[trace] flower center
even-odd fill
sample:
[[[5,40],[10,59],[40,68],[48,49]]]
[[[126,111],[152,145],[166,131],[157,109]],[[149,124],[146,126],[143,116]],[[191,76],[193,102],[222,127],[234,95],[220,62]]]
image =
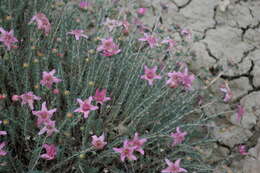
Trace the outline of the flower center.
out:
[[[123,151],[124,155],[129,155],[130,154],[130,150],[128,148],[124,149],[124,153]]]
[[[30,95],[25,95],[25,99],[28,100],[32,100],[34,98]]]
[[[89,111],[90,109],[90,105],[88,103],[84,103],[82,107],[82,110],[85,111]]]
[[[153,72],[148,72],[147,74],[147,78],[152,79],[154,78],[154,76]]]
[[[53,79],[51,75],[49,75],[45,77],[45,80],[49,82],[53,80],[51,79]]]
[[[42,119],[46,119],[48,117],[48,113],[46,112],[42,112],[40,115]]]

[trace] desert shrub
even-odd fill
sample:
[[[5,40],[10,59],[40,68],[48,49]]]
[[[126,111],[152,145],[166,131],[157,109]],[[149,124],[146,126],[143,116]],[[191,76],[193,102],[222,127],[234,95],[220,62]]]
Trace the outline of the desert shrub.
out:
[[[190,172],[211,172],[211,168],[203,162],[201,154],[195,147],[210,141],[207,129],[201,129],[208,119],[203,116],[191,116],[197,105],[197,98],[201,93],[201,89],[194,89],[181,78],[187,68],[185,64],[181,62],[183,56],[188,56],[188,52],[169,50],[167,44],[161,44],[158,40],[166,39],[157,26],[158,20],[155,20],[154,28],[147,28],[139,22],[134,23],[134,14],[119,14],[120,5],[116,8],[108,1],[92,1],[91,5],[85,9],[78,8],[78,4],[70,5],[71,2],[61,2],[34,0],[36,1],[1,0],[1,21],[0,26],[7,31],[14,29],[14,35],[18,41],[13,44],[10,49],[2,41],[0,65],[0,92],[3,97],[0,101],[1,108],[0,117],[2,123],[0,128],[8,133],[0,138],[7,143],[2,149],[7,152],[0,157],[1,163],[1,172],[107,172],[158,172],[166,167],[165,158],[174,161],[181,158],[181,166]],[[114,148],[121,148],[126,139],[131,140],[137,132],[140,138],[147,140],[141,148],[145,151],[144,156],[132,146],[135,155],[138,159],[134,162],[126,158],[124,162],[120,160],[120,154],[115,152]],[[88,116],[74,111],[81,106],[78,99],[85,100],[94,95],[97,89],[106,89],[106,96],[111,99],[101,103],[93,97],[92,106],[97,110],[90,111]],[[38,135],[42,128],[49,128],[47,120],[40,121],[38,116],[48,116],[40,111],[46,101],[47,110],[52,110],[53,115],[48,121],[55,121],[57,130],[48,135],[45,133]],[[155,79],[151,86],[143,77],[146,65],[148,69],[157,66],[156,74],[161,76],[161,79]],[[99,150],[91,143],[93,135],[100,136],[104,134],[106,145]],[[104,22],[108,18],[120,21],[128,21],[131,25],[129,31],[126,25],[118,22],[111,32]],[[180,139],[180,143],[173,145],[174,141],[170,134],[175,133],[178,126],[182,132],[187,132],[184,140]],[[144,32],[157,38],[157,45],[150,45],[143,41],[137,40],[144,37]],[[44,144],[53,144],[58,152],[53,151],[53,156],[42,156],[46,152]],[[31,92],[42,99],[36,99],[31,108],[28,103],[21,104],[23,100],[33,98],[27,92]],[[174,83],[165,84],[169,78],[167,74],[174,71],[178,72],[178,77]],[[80,37],[78,41],[73,35],[67,33],[77,29],[82,31],[87,37]],[[181,35],[181,28],[176,28],[175,32],[182,36],[183,40],[176,42],[184,47],[187,43],[185,36]],[[39,27],[46,18],[50,21],[51,28],[49,32],[43,27]],[[105,40],[110,38],[114,39],[109,44],[99,48]],[[47,83],[55,79],[48,72],[55,70],[56,83]],[[30,20],[39,13],[45,14],[32,21]],[[190,71],[185,77],[192,78]],[[83,110],[90,110],[89,104]],[[193,79],[190,79],[190,84],[194,84]],[[171,57],[166,61],[165,56]]]

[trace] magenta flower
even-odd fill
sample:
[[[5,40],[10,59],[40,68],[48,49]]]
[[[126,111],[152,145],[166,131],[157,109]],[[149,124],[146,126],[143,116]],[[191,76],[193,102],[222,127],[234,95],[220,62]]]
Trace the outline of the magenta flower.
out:
[[[90,136],[92,137],[92,141],[91,144],[92,144],[94,148],[99,149],[103,149],[104,147],[104,146],[108,143],[104,141],[104,134],[103,134],[99,137],[95,136],[97,135]]]
[[[33,107],[34,100],[41,100],[41,97],[34,95],[33,92],[30,91],[30,92],[25,93],[19,96],[21,98],[22,102],[21,104],[24,105],[24,104],[28,104],[31,110],[34,110],[34,105]]]
[[[84,9],[85,10],[91,6],[91,3],[83,1],[82,0],[79,4],[79,8]]]
[[[111,100],[111,98],[110,97],[106,97],[106,94],[107,90],[106,89],[102,89],[101,91],[98,89],[96,89],[95,96],[93,96],[93,98],[96,102],[97,100],[97,103],[103,104],[105,102]]]
[[[87,39],[88,39],[88,36],[84,34],[84,30],[73,30],[69,32],[66,34],[70,34],[75,36],[76,40],[79,40],[81,38],[79,37],[83,37]]]
[[[237,122],[240,122],[245,113],[245,110],[243,106],[239,104],[238,106],[237,104],[236,116],[237,114],[236,118]]]
[[[1,144],[0,142],[0,156],[4,156],[8,153],[2,149],[6,146],[6,142],[2,142]]]
[[[41,79],[40,84],[47,87],[51,89],[53,83],[58,83],[62,81],[62,80],[54,76],[54,73],[56,73],[56,71],[54,68],[52,71],[48,72],[44,71],[42,75],[42,81]]]
[[[98,109],[98,107],[91,104],[91,103],[93,99],[91,95],[89,98],[83,101],[82,100],[78,98],[77,101],[80,105],[80,107],[73,111],[76,112],[82,113],[84,114],[84,118],[88,118],[88,114],[89,116],[90,111],[93,111]]]
[[[19,41],[16,39],[18,38],[14,37],[14,32],[15,31],[11,30],[9,32],[4,30],[1,26],[0,28],[0,32],[1,32],[0,38],[0,42],[4,42],[3,43],[7,48],[7,50],[9,50],[13,47],[15,46],[13,44]]]
[[[183,168],[180,167],[180,165],[181,159],[176,160],[174,163],[169,160],[166,158],[165,161],[166,162],[168,166],[167,168],[162,170],[161,172],[164,173],[176,173],[187,172],[187,170]]]
[[[6,131],[0,131],[0,136],[4,136],[8,134],[7,133]],[[2,121],[0,119],[0,124],[2,124]]]
[[[32,111],[32,113],[38,117],[37,122],[37,124],[38,128],[41,124],[48,123],[46,122],[50,121],[51,117],[52,117],[54,112],[56,112],[56,109],[54,109],[48,110],[46,106],[46,102],[44,102],[43,101],[42,106],[40,111]]]
[[[143,155],[144,155],[144,150],[141,148],[147,140],[148,139],[142,138],[143,139],[139,138],[139,134],[137,133],[135,133],[133,140],[129,141],[129,146],[130,146],[134,147],[134,149]]]
[[[160,42],[163,44],[168,44],[169,45],[168,50],[174,47],[175,45],[176,47],[176,42],[172,39],[171,39],[168,37]]]
[[[177,88],[181,83],[182,77],[182,73],[180,72],[174,72],[176,71],[168,73],[168,77],[169,77],[171,78],[167,80],[166,83],[168,86],[169,84],[169,87],[173,88]]]
[[[121,161],[123,161],[124,163],[125,159],[126,158],[127,158],[131,161],[132,160],[137,160],[136,156],[133,155],[133,153],[135,149],[135,147],[130,146],[128,140],[125,140],[122,148],[113,148],[114,151],[118,153],[120,153],[120,157]]]
[[[239,145],[238,148],[239,153],[242,155],[248,155],[249,154],[246,150],[246,146],[244,145]]]
[[[105,39],[101,39],[101,43],[102,41],[101,45],[98,46],[97,51],[104,51],[102,52],[104,56],[110,56],[115,55],[121,52],[121,50],[120,50],[118,45],[117,45],[113,42],[113,38],[109,37],[111,38]]]
[[[148,42],[148,43],[151,48],[155,48],[153,47],[157,46],[157,38],[153,36],[146,33],[144,33],[144,37],[138,39],[139,41]]]
[[[220,91],[221,91],[225,94],[224,98],[224,102],[227,102],[232,99],[233,95],[231,89],[229,87],[227,82],[226,81],[224,85],[223,83],[220,87]]]
[[[181,35],[187,37],[189,39],[191,39],[192,34],[190,30],[186,29],[182,29],[181,31]]]
[[[137,11],[138,16],[139,15],[143,15],[147,12],[147,8],[138,8]]]
[[[106,20],[103,24],[108,27],[110,33],[114,28],[121,26],[122,26],[122,22],[120,21],[108,18],[106,18]]]
[[[172,146],[174,146],[178,144],[181,144],[185,139],[186,134],[187,136],[187,132],[181,132],[180,128],[178,126],[176,129],[176,133],[171,133],[171,138],[172,136],[173,140]]]
[[[45,148],[46,152],[45,154],[41,154],[40,157],[41,158],[48,160],[53,160],[55,157],[57,153],[57,149],[55,145],[53,144],[48,145],[50,144],[44,144],[43,147]]]
[[[184,87],[189,90],[190,88],[191,90],[193,80],[195,79],[195,76],[192,74],[189,75],[187,66],[184,70],[184,72],[182,72],[181,82]]]
[[[37,13],[37,14],[33,16],[29,23],[30,24],[35,21],[36,21],[38,29],[41,30],[43,30],[46,36],[47,35],[48,35],[51,29],[51,25],[48,19],[45,14],[41,13]]]
[[[55,121],[53,121],[49,120],[49,121],[44,123],[44,127],[42,128],[38,134],[39,135],[41,135],[45,133],[46,131],[47,135],[47,136],[51,136],[54,132],[58,132],[58,131],[55,126]]]
[[[141,79],[147,80],[149,85],[153,85],[153,81],[156,79],[161,79],[161,76],[160,76],[156,74],[157,68],[157,66],[154,67],[150,69],[145,65],[144,66],[144,70],[145,74],[141,76]]]

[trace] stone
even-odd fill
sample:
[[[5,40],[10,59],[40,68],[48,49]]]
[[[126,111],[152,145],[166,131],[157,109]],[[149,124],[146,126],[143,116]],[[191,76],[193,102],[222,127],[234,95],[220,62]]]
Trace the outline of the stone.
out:
[[[238,126],[231,126],[227,128],[215,128],[213,131],[213,136],[221,143],[226,145],[230,147],[234,147],[235,145],[240,144],[246,141],[253,135],[251,131]]]

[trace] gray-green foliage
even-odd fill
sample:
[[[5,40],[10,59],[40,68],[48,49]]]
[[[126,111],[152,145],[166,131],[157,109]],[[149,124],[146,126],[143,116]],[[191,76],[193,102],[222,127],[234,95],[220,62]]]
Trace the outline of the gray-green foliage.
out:
[[[182,167],[190,171],[203,172],[210,172],[211,168],[204,164],[199,152],[194,149],[197,143],[207,142],[206,134],[196,135],[201,132],[197,129],[206,122],[197,118],[190,118],[190,113],[194,108],[199,91],[186,91],[181,88],[174,89],[166,86],[167,73],[177,69],[175,63],[179,57],[173,57],[176,61],[162,62],[162,57],[154,56],[158,52],[163,56],[166,52],[164,48],[160,47],[153,50],[137,41],[141,35],[134,26],[128,36],[123,35],[120,28],[110,34],[102,24],[106,16],[116,17],[113,7],[102,9],[102,3],[96,3],[93,12],[80,10],[76,7],[66,5],[56,8],[50,8],[55,2],[38,0],[1,0],[1,26],[8,30],[14,28],[15,34],[20,41],[18,49],[9,52],[1,47],[0,72],[0,91],[10,96],[5,101],[1,101],[0,119],[7,119],[11,122],[3,128],[8,131],[8,137],[0,137],[8,142],[8,155],[0,158],[7,165],[0,167],[1,172],[94,172],[101,172],[106,169],[112,172],[158,172],[166,166],[163,159],[168,158],[173,161],[178,158],[182,158]],[[39,110],[43,101],[47,101],[48,108],[55,108],[59,110],[53,115],[60,133],[55,134],[50,137],[38,136],[38,129],[35,124],[35,117],[26,105],[21,107],[20,103],[11,102],[10,97],[15,94],[21,94],[32,90],[37,95],[43,98],[35,104],[35,109]],[[112,100],[101,106],[100,110],[91,112],[88,119],[84,119],[81,114],[74,114],[74,118],[67,118],[65,113],[74,111],[78,106],[76,98],[86,99],[95,93],[96,88],[107,88],[108,94]],[[118,155],[111,148],[116,147],[121,147],[124,139],[131,138],[136,131],[149,141],[144,146],[145,156],[137,154],[138,160],[134,162],[121,162]],[[120,46],[121,53],[110,57],[103,57],[100,52],[95,51],[100,42],[96,37],[103,38],[113,37],[115,42]],[[43,71],[49,71],[56,68],[56,75],[64,81],[56,85],[62,94],[55,95],[48,89],[40,85],[41,76]],[[47,37],[33,25],[28,25],[30,18],[38,12],[46,13],[52,24],[52,31]],[[150,67],[157,65],[166,67],[159,69],[158,73],[163,76],[163,80],[156,80],[153,86],[149,86],[147,82],[139,78],[144,72],[143,66],[146,64]],[[57,159],[49,162],[39,158],[40,153],[46,152],[42,148],[42,143],[52,143],[58,146],[58,152]],[[172,140],[169,134],[174,131],[178,125],[183,131],[187,131],[188,135],[184,143],[175,147],[171,146]],[[91,147],[91,134],[101,135],[104,131],[108,144],[104,150],[96,151]],[[82,39],[78,41],[66,32],[75,29],[84,29],[88,31],[89,39]],[[8,15],[12,16],[13,20],[7,21],[3,19]],[[79,159],[80,154],[85,154],[87,158]],[[30,67],[24,67],[24,63],[28,63]],[[82,22],[75,22],[78,17]],[[60,52],[63,56],[56,56]],[[63,93],[69,90],[69,94]]]

